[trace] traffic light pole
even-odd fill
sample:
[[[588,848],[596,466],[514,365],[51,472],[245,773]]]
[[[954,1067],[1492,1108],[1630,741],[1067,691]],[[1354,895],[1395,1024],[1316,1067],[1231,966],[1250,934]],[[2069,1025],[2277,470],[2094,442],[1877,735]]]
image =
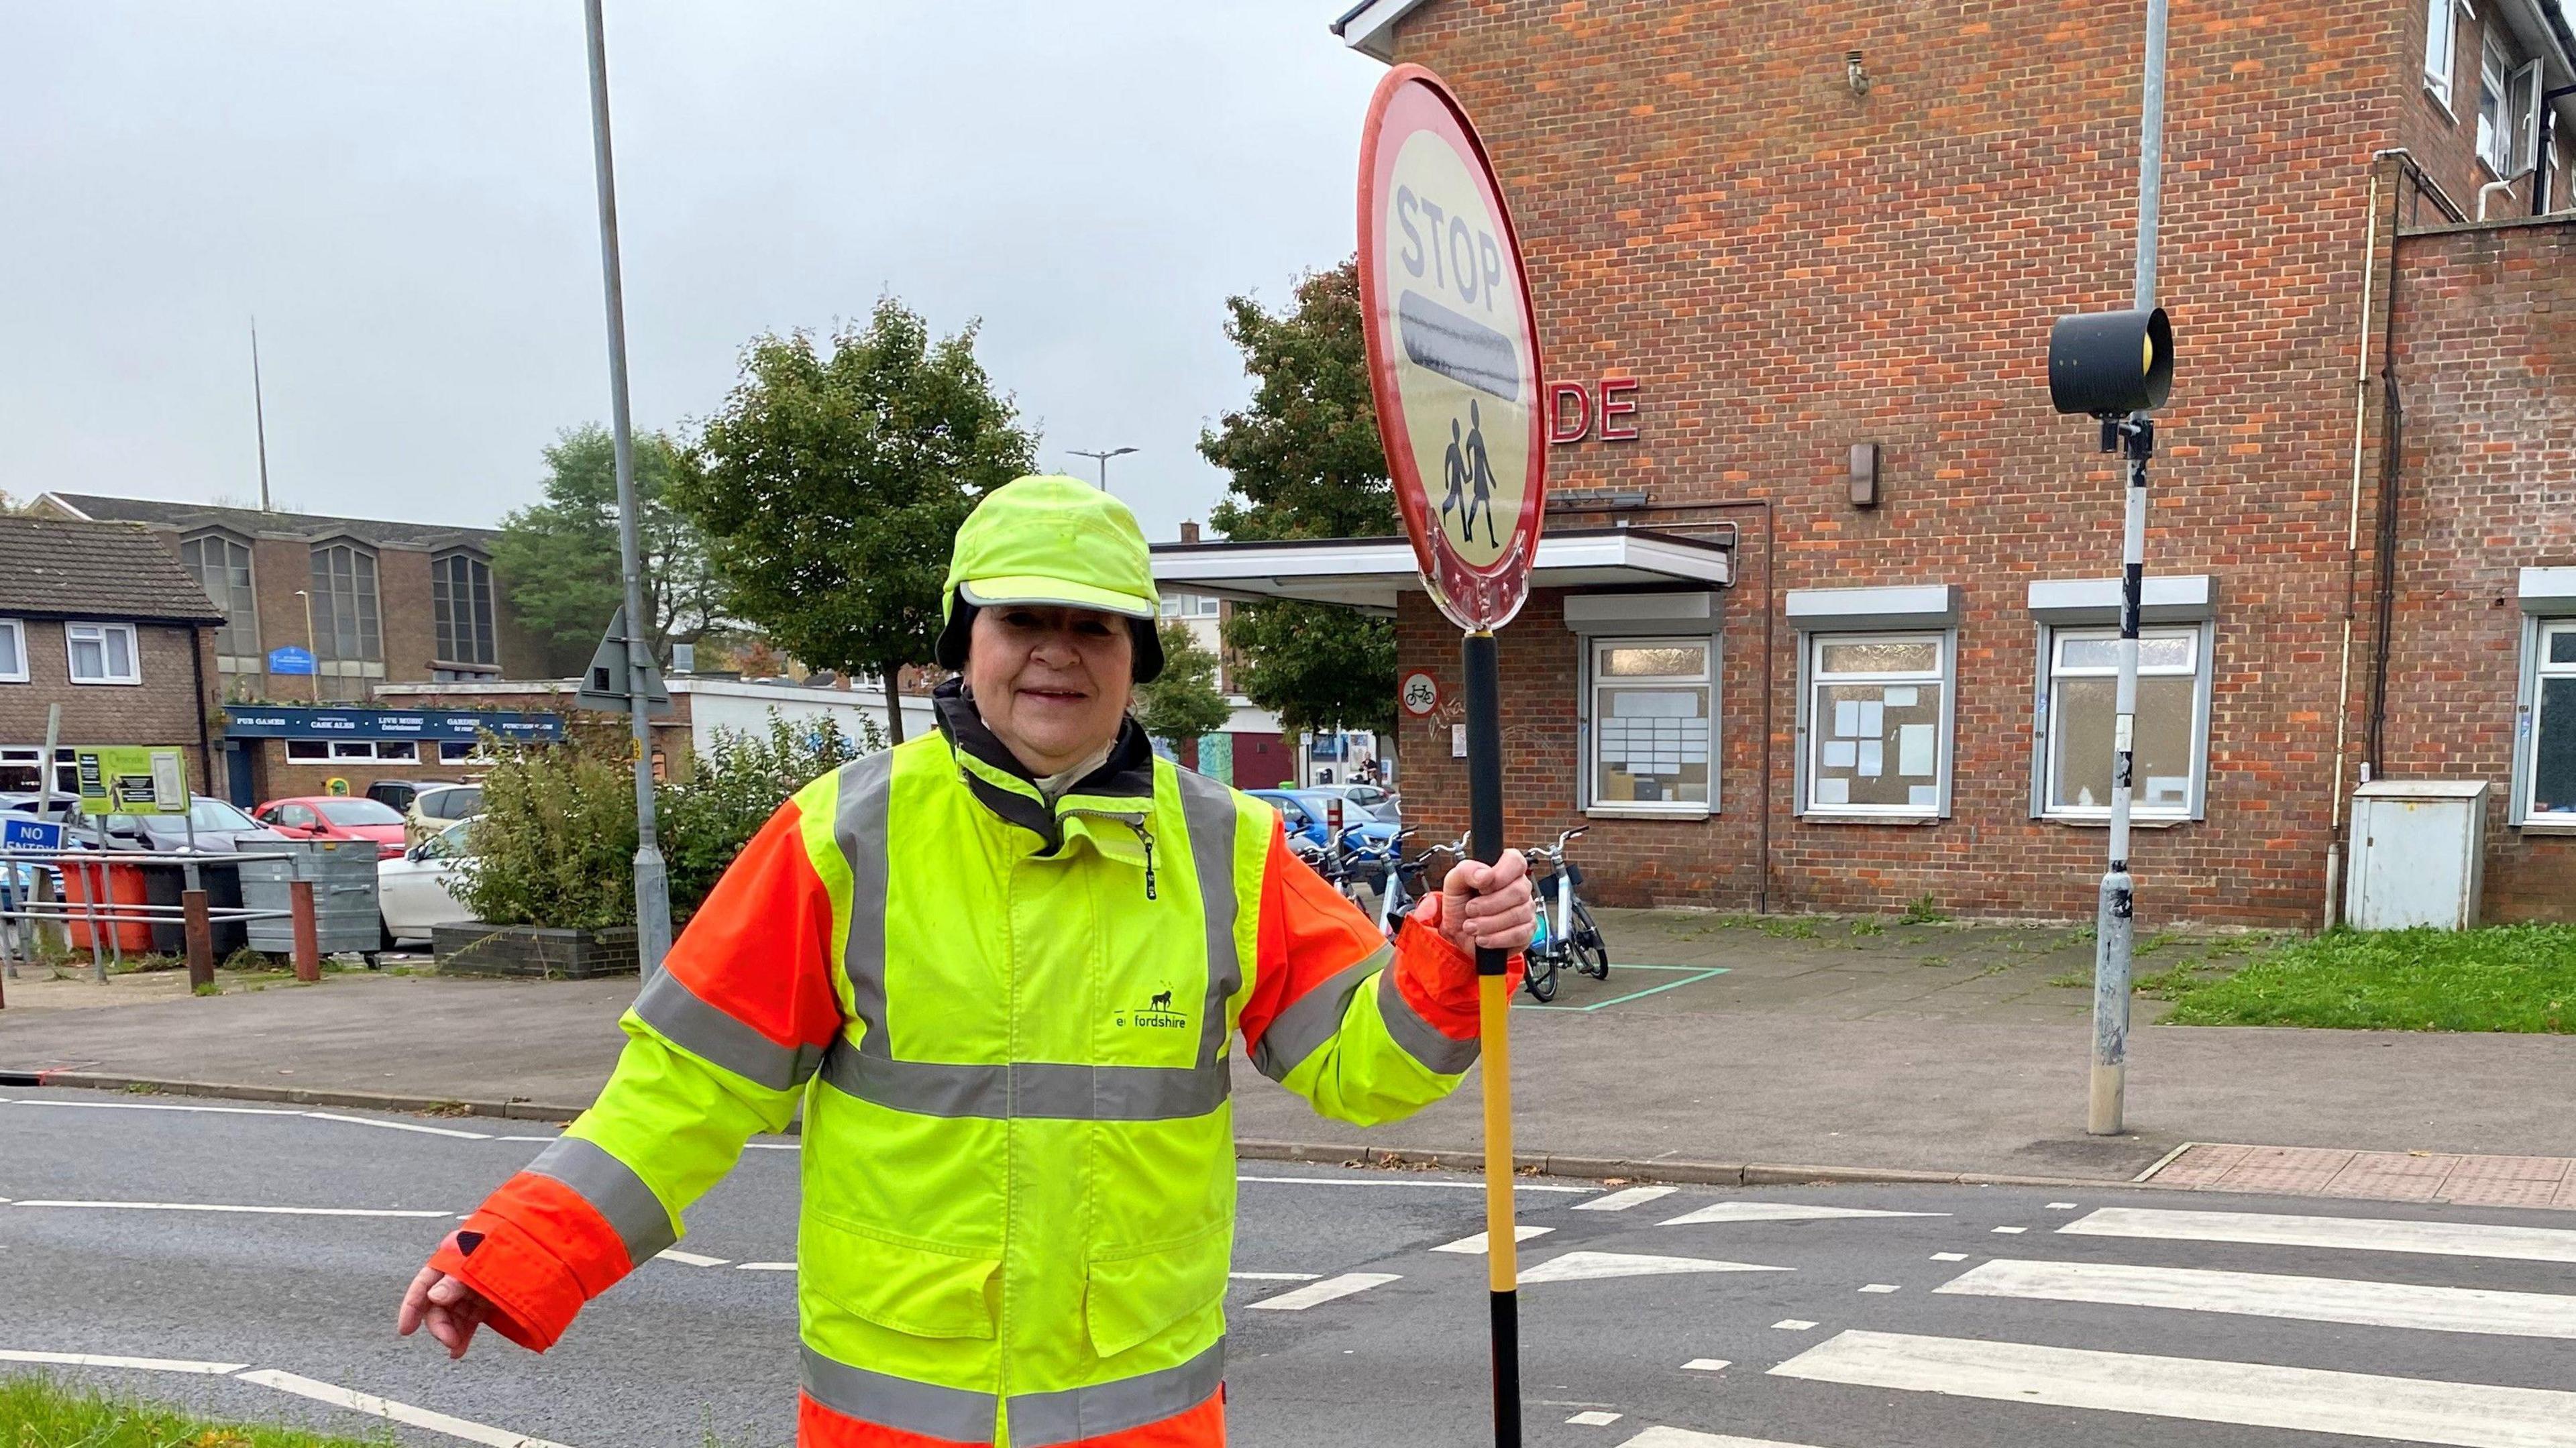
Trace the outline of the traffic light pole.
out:
[[[633,860],[640,974],[647,983],[657,976],[672,939],[666,862],[658,847],[651,762],[649,666],[643,608],[637,498],[634,481],[626,349],[601,0],[586,0],[585,7],[599,215],[609,349],[614,456],[620,515],[620,546],[626,621],[627,690],[633,736],[635,793],[639,844]]]
[[[2134,879],[2130,867],[2135,718],[2146,511],[2146,465],[2153,452],[2153,424],[2142,411],[2103,424],[2103,450],[2121,449],[2127,460],[2123,538],[2122,596],[2115,699],[2114,758],[2107,870],[2099,885],[2093,1043],[2086,1130],[2092,1135],[2118,1135],[2124,1130],[2125,1072],[2133,961]],[[2150,313],[2156,305],[2168,0],[2148,0],[2143,83],[2134,307]]]

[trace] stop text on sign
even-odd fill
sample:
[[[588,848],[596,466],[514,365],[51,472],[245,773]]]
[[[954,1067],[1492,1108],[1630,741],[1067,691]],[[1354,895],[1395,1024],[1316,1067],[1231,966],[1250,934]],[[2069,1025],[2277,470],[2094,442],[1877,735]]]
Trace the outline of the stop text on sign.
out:
[[[1548,442],[1559,445],[1578,443],[1593,435],[1607,442],[1636,440],[1640,434],[1635,422],[1620,420],[1633,418],[1638,409],[1635,396],[1640,383],[1633,377],[1615,374],[1603,377],[1594,389],[1580,382],[1556,381],[1549,382]]]

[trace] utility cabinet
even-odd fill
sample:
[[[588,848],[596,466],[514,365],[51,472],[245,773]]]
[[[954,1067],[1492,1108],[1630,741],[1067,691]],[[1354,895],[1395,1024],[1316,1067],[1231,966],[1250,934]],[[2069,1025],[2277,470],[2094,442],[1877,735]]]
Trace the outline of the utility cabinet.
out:
[[[2346,893],[2346,922],[2355,928],[2376,930],[2426,926],[2444,929],[2472,929],[2478,922],[2489,784],[2485,781],[2379,780],[2360,786],[2354,793]]]

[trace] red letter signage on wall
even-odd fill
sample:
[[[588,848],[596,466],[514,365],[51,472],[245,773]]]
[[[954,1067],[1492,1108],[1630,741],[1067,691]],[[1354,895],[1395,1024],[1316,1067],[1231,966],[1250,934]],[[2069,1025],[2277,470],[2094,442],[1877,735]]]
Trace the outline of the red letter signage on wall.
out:
[[[1638,380],[1624,375],[1606,375],[1594,388],[1572,381],[1553,381],[1548,384],[1547,441],[1558,446],[1579,443],[1592,436],[1610,442],[1634,440],[1640,435],[1636,423],[1614,424],[1613,418],[1633,418],[1637,413]],[[1596,394],[1599,429],[1595,434]]]

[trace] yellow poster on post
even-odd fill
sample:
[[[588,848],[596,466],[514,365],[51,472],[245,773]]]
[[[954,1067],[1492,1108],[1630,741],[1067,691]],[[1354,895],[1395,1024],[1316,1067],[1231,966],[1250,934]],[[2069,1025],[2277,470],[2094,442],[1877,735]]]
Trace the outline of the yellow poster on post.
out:
[[[83,815],[128,814],[172,815],[186,813],[190,806],[184,750],[177,747],[99,746],[74,748],[79,810]]]

